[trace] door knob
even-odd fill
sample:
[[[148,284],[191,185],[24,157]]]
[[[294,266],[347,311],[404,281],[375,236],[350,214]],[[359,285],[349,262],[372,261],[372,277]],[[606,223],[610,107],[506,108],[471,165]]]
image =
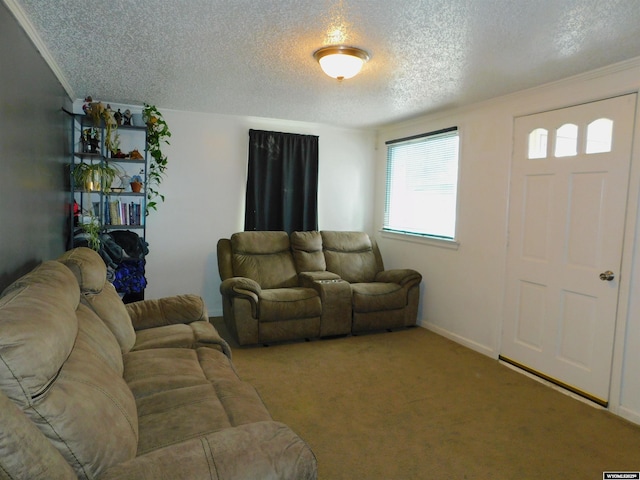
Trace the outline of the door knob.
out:
[[[599,276],[600,280],[605,281],[612,281],[615,277],[614,273],[612,271],[608,270],[599,274]]]

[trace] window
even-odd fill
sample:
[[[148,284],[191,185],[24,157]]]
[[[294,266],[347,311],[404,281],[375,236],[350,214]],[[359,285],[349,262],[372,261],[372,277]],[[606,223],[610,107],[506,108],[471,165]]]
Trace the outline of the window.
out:
[[[613,128],[613,121],[606,118],[601,118],[589,123],[587,130],[587,142],[586,153],[589,154],[611,152]]]
[[[403,139],[388,141],[386,194],[383,230],[449,239],[455,239],[457,187],[459,141],[457,127]]]
[[[538,128],[529,133],[529,150],[528,159],[541,159],[547,157],[547,149],[548,133],[546,129],[542,128]]]
[[[593,121],[586,126],[586,147],[584,153],[589,154],[604,153],[611,152],[613,139],[613,131],[614,123],[611,119],[605,118],[600,118]],[[567,123],[558,128],[555,133],[555,149],[554,156],[557,158],[578,156],[579,147],[578,139],[585,136],[584,126],[580,127],[578,125]],[[547,158],[548,131],[543,128],[536,128],[529,133],[528,140],[528,159],[543,159]]]
[[[565,124],[556,130],[556,136],[555,157],[560,157],[577,156],[578,126],[573,124]]]

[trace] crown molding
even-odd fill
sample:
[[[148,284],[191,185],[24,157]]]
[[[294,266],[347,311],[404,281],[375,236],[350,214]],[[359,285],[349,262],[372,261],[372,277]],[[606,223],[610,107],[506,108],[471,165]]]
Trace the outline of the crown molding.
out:
[[[14,0],[4,0],[5,4],[16,19],[45,61],[49,66],[66,92],[70,99],[76,98],[74,91],[70,84],[43,41],[21,6]]]

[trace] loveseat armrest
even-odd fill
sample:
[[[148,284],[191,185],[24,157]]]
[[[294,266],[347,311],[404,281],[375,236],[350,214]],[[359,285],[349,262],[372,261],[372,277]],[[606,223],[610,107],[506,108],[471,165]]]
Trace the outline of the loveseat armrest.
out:
[[[187,294],[157,299],[146,300],[125,304],[135,330],[142,330],[157,327],[182,323],[187,324],[197,321],[208,321],[208,315],[204,301],[200,296],[192,294]]]
[[[155,450],[108,469],[100,476],[100,480],[172,480],[179,479],[202,480],[240,480],[265,478],[287,480],[317,480],[317,460],[308,445],[286,425],[272,421],[263,421],[230,428]]]
[[[322,310],[320,328],[320,337],[350,334],[351,328],[352,308],[351,304],[352,296],[351,285],[335,273],[327,271],[312,271],[299,273],[299,282],[302,287],[312,288],[319,294],[322,304]]]
[[[262,290],[259,284],[253,280],[245,277],[232,277],[223,281],[220,286],[220,291],[223,297],[226,297],[230,299],[239,298],[248,300],[251,308],[251,315],[257,319],[259,296]]]
[[[412,269],[392,269],[380,272],[376,275],[375,280],[376,282],[395,283],[404,286],[410,286],[421,283],[422,275],[418,272]]]
[[[330,280],[340,280],[340,276],[332,272],[326,271],[310,271],[306,272],[302,272],[298,275],[299,281],[300,286],[310,288],[314,288],[314,283],[316,282]]]
[[[221,283],[220,290],[221,294],[230,297],[241,295],[245,295],[248,293],[253,294],[257,298],[262,290],[259,284],[255,281],[249,278],[243,277],[233,277],[225,280]]]

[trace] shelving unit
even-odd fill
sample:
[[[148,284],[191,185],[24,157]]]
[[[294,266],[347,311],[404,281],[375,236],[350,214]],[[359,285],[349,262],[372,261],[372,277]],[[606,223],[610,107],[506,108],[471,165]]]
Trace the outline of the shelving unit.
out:
[[[120,231],[135,232],[146,249],[146,216],[147,198],[145,188],[147,184],[148,160],[146,148],[147,132],[146,125],[118,125],[117,130],[120,151],[127,157],[114,157],[105,145],[106,129],[104,122],[96,125],[93,119],[85,114],[71,113],[71,156],[69,166],[70,199],[71,203],[69,248],[87,245],[87,236],[82,234],[87,230],[97,230],[103,239],[105,234],[121,239]],[[109,261],[105,260],[116,279],[113,283],[127,302],[142,299],[146,280],[136,283],[134,290],[142,290],[131,292],[131,287],[119,286],[117,278],[121,265],[110,265]],[[76,185],[76,173],[78,169],[86,169],[88,165],[97,170],[103,169],[108,166],[117,171],[116,177],[93,175],[84,185]],[[133,191],[129,181],[138,176],[143,186],[139,192]],[[130,158],[129,154],[136,149],[142,158]],[[140,261],[144,269],[144,256]]]

